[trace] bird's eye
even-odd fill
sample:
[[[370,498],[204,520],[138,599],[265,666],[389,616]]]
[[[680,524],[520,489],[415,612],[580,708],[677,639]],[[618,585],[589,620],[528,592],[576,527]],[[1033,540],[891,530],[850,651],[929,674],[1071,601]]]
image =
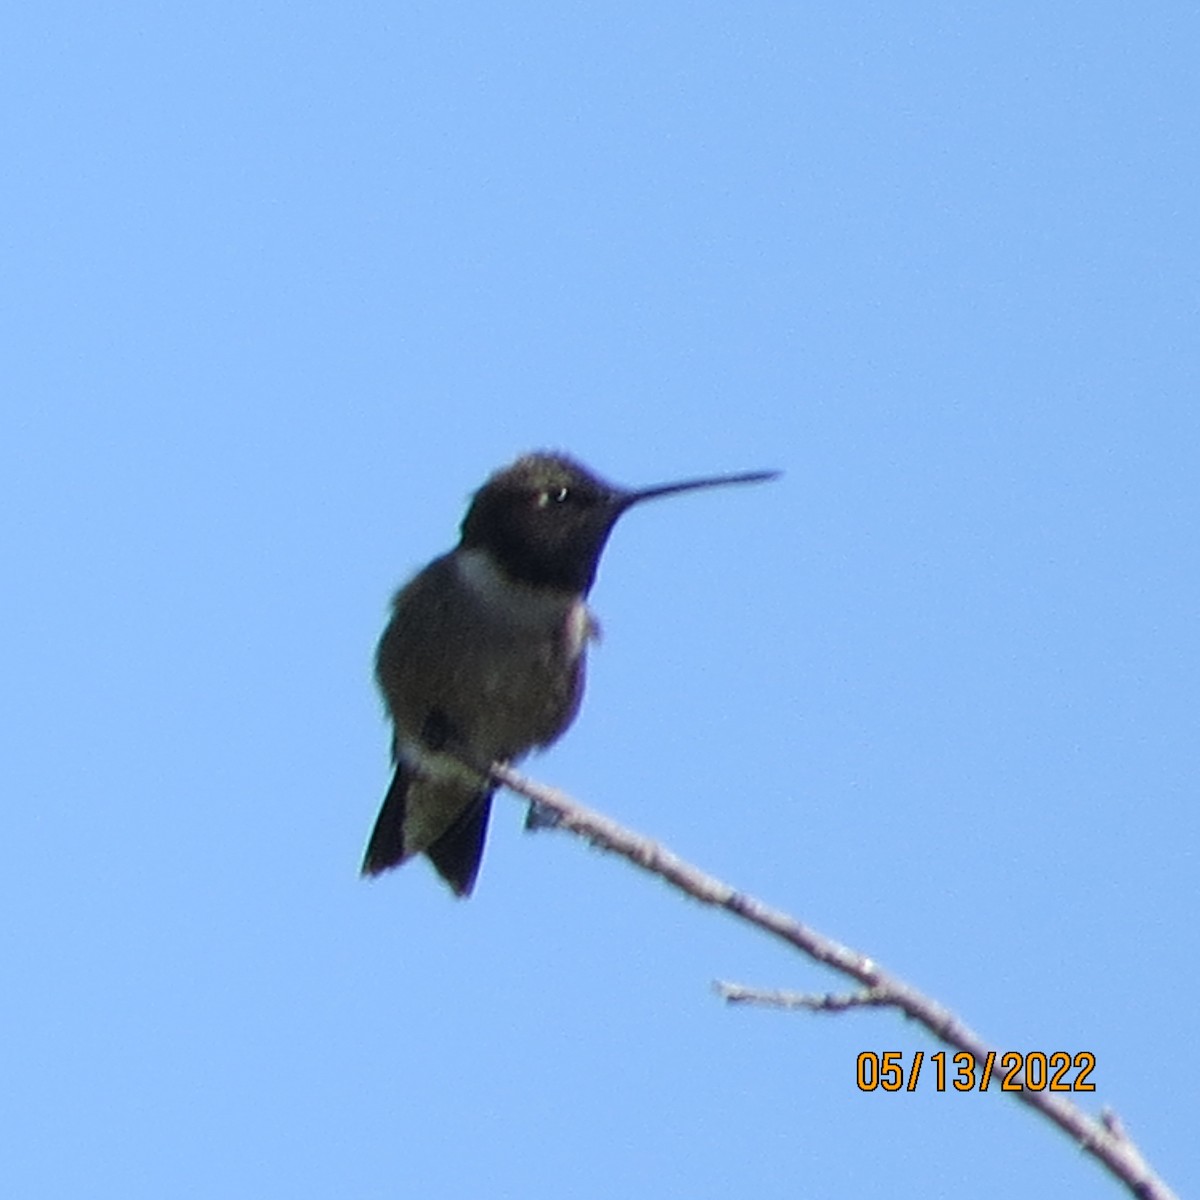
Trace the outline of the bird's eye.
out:
[[[552,505],[558,505],[566,502],[571,494],[566,486],[555,489],[547,489],[538,492],[535,500],[536,506],[540,509],[548,508]]]

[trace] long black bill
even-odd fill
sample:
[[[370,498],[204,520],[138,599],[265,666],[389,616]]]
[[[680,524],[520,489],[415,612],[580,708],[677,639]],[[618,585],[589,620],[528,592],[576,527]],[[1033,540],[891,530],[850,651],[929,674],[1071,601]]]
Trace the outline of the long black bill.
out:
[[[688,491],[727,485],[753,483],[768,481],[779,477],[782,472],[775,470],[765,470],[739,473],[691,480],[653,486],[628,492],[622,497],[621,508],[623,510],[641,501]]]

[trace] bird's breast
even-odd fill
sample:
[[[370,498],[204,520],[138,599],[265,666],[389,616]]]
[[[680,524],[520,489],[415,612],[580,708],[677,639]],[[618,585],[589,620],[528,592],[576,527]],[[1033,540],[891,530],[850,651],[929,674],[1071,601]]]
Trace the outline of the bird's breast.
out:
[[[562,637],[564,652],[570,657],[577,657],[585,648],[593,627],[592,617],[580,595],[514,581],[505,576],[485,551],[473,549],[457,552],[452,556],[454,568],[464,592],[471,597],[481,617],[490,624],[505,630],[513,637]]]
[[[552,743],[574,719],[582,694],[587,641],[595,635],[595,624],[582,596],[533,587],[506,579],[483,551],[457,551],[434,562],[395,597],[392,619],[380,642],[376,673],[401,740],[412,741],[435,710],[453,730],[458,741],[477,758],[516,758],[534,746]]]

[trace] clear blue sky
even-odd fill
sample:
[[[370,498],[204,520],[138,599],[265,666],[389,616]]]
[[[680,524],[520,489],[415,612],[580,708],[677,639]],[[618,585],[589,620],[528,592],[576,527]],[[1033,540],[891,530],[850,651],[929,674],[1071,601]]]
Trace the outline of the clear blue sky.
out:
[[[387,735],[369,671],[390,590],[453,540],[466,498],[490,470],[530,447],[563,447],[624,484],[759,466],[785,469],[780,483],[648,505],[617,528],[592,599],[605,627],[580,722],[532,771],[903,973],[1005,1048],[1095,1052],[1097,1089],[1180,1193],[1200,1193],[1196,1138],[1200,932],[1200,569],[1200,104],[1200,14],[1186,5],[253,4],[95,4],[14,5],[0,19],[0,323],[4,714],[0,822],[0,1191],[12,1197],[477,1197],[1114,1196],[1121,1193],[1055,1132],[1000,1095],[860,1095],[853,1082],[858,1050],[934,1048],[918,1031],[885,1012],[826,1018],[725,1009],[707,990],[713,977],[819,990],[844,985],[783,949],[565,837],[522,834],[520,805],[500,800],[476,896],[457,904],[423,862],[365,884],[356,867],[388,778]]]

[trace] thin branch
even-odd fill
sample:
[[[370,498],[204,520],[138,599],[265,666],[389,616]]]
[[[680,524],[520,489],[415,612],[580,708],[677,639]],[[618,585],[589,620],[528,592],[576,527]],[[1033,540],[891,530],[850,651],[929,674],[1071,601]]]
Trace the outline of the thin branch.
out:
[[[534,803],[539,812],[533,826],[566,830],[657,875],[700,902],[719,907],[777,937],[815,960],[855,980],[865,991],[854,995],[871,997],[838,1004],[839,997],[811,997],[791,1006],[836,1011],[865,1005],[894,1007],[925,1027],[938,1040],[974,1056],[976,1064],[999,1058],[999,1053],[954,1014],[862,954],[827,937],[693,866],[662,846],[575,802],[563,793],[530,780],[503,764],[493,764],[489,773],[494,780]],[[1059,1093],[1029,1089],[1020,1075],[1021,1090],[1011,1093],[1058,1126],[1101,1163],[1140,1200],[1175,1200],[1174,1193],[1151,1169],[1114,1116],[1095,1120]],[[752,1000],[748,991],[728,1000]]]
[[[804,1008],[811,1011],[830,1012],[841,1012],[851,1008],[892,1006],[894,1002],[890,993],[876,989],[865,989],[848,993],[802,993],[785,990],[761,989],[724,981],[715,981],[714,990],[727,1002],[790,1009]]]

